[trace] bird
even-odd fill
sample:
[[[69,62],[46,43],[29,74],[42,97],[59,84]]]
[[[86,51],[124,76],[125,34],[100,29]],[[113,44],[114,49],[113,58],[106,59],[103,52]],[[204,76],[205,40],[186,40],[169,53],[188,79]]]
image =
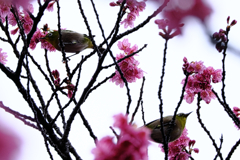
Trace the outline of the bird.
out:
[[[65,52],[74,53],[78,54],[79,53],[84,50],[88,48],[94,48],[91,39],[90,41],[90,37],[85,34],[83,34],[70,30],[61,30],[62,37],[62,41],[64,46]],[[58,30],[52,30],[54,31],[50,31],[46,36],[41,38],[53,45],[58,51],[61,51],[61,48],[59,38],[59,34]]]
[[[180,113],[176,115],[175,121],[173,125],[173,127],[170,134],[169,141],[170,142],[172,142],[176,140],[181,136],[183,131],[185,127],[187,117],[193,112],[189,112],[191,113],[183,114],[185,113]],[[153,141],[159,143],[163,143],[163,138],[161,130],[160,119],[157,119],[145,125],[145,127],[149,128],[151,131],[151,132],[150,136]],[[173,117],[174,116],[165,116],[167,117],[163,117],[163,121],[164,135],[166,136],[168,134],[169,130],[170,123]]]

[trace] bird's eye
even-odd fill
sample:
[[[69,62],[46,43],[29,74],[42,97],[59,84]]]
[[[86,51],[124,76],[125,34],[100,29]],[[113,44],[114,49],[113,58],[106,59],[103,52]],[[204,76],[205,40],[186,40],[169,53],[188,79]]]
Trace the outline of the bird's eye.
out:
[[[48,33],[48,35],[50,38],[53,34],[52,33]]]

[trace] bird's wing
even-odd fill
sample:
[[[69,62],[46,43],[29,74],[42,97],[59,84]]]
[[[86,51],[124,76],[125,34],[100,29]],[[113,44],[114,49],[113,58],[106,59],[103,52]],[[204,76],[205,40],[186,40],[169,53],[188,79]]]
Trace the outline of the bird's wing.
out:
[[[159,129],[161,125],[160,124],[160,120],[158,119],[159,120],[155,120],[145,125],[149,128],[152,129]],[[168,116],[164,118],[163,123],[163,127],[165,127],[169,126],[172,119],[172,116]],[[176,123],[173,124],[176,125]]]

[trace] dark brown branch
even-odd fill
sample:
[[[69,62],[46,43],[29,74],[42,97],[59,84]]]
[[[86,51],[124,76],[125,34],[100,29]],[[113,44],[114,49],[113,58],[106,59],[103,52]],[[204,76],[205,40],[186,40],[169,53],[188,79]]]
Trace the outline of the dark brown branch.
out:
[[[203,129],[207,134],[211,140],[213,144],[214,148],[215,147],[218,157],[222,160],[223,160],[222,153],[221,153],[219,148],[218,148],[216,143],[215,141],[208,130],[207,129],[203,123],[200,117],[200,107],[201,109],[200,102],[201,100],[200,93],[198,93],[197,104],[198,107],[196,113],[197,113],[197,117],[200,124]]]
[[[137,112],[140,105],[140,103],[142,100],[143,90],[145,79],[145,77],[143,77],[142,85],[140,91],[139,100],[138,98],[137,106],[136,106],[134,111],[132,115],[132,117],[130,123],[131,125]]]

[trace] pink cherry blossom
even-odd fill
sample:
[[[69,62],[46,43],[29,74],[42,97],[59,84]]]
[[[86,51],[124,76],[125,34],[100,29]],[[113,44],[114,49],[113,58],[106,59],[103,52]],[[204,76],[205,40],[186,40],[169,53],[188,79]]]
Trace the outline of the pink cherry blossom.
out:
[[[55,79],[59,78],[60,74],[59,74],[58,70],[54,70],[53,69],[52,74]]]
[[[7,61],[6,57],[7,59],[7,53],[6,52],[2,52],[2,49],[0,47],[0,63],[4,64],[5,65]]]
[[[134,22],[132,21],[135,21],[136,17],[136,15],[132,13],[129,13],[126,19],[125,19],[120,23],[123,24],[124,24],[124,28],[130,27],[131,28],[135,27],[134,26]]]
[[[11,13],[10,11],[11,5],[12,4],[8,1],[0,1],[0,16],[3,23],[5,22],[5,17]]]
[[[187,130],[188,129],[184,128],[182,135],[176,140],[172,142],[171,141],[168,145],[169,150],[168,155],[168,159],[171,160],[188,160],[192,151],[196,152],[194,153],[199,153],[194,151],[194,150],[199,151],[196,147],[196,149],[191,148],[194,146],[195,142],[195,140],[190,140],[190,139],[187,135]],[[164,152],[163,145],[161,144],[158,146],[160,147],[162,152]],[[188,152],[188,153],[185,151],[186,149]]]
[[[124,39],[121,43],[121,41],[118,41],[118,45],[117,43],[119,49],[125,51],[123,52],[127,53],[129,49],[131,44],[128,42],[128,39]]]
[[[157,19],[156,21],[155,19],[155,24],[157,24],[159,29],[160,29],[164,32],[159,32],[159,34],[162,38],[167,39],[173,38],[174,37],[180,34],[181,32],[180,28],[185,24],[179,24],[175,26],[174,26],[170,23],[168,19]]]
[[[140,68],[138,68],[139,62],[136,60],[135,60],[133,56],[130,57],[125,59],[119,63],[118,64],[122,72],[124,77],[127,81],[127,82],[131,83],[136,81],[136,77],[137,78],[139,79],[143,77],[143,70]],[[116,60],[119,60],[123,58],[127,55],[129,55],[137,51],[138,47],[139,46],[135,45],[132,47],[129,46],[131,45],[128,41],[128,39],[124,39],[121,43],[121,41],[118,42],[118,45],[119,49],[124,51],[124,53],[121,53],[116,56]],[[116,69],[115,74],[115,76],[114,77],[110,79],[110,81],[115,82],[116,85],[120,85],[121,89],[124,85],[124,83],[119,72]]]
[[[188,62],[186,57],[184,57],[183,62],[184,60],[183,69],[184,73],[186,74],[190,74],[188,78],[187,85],[186,85],[184,98],[188,104],[192,103],[196,94],[200,93],[201,98],[208,104],[211,102],[211,99],[215,99],[216,96],[215,95],[212,91],[212,87],[211,82],[216,83],[220,82],[222,78],[222,70],[220,69],[215,70],[212,66],[206,67],[204,66],[202,61],[197,62],[192,62],[190,63]],[[183,85],[185,83],[185,79],[183,79],[182,82]]]
[[[201,0],[175,0],[168,4],[168,9],[164,10],[163,13],[164,18],[167,18],[171,24],[169,25],[173,26],[177,26],[182,23],[183,19],[189,16],[192,16],[197,18],[204,22],[208,16],[212,13],[212,9],[210,7],[205,1]]]
[[[230,30],[230,28],[236,24],[238,22],[235,20],[233,20],[229,26],[230,15],[229,17],[228,15],[227,20],[227,25],[226,30],[220,29],[219,32],[215,32],[212,37],[213,37],[214,40],[217,41],[216,46],[215,46],[218,51],[221,52],[226,48],[227,43],[228,39],[227,41],[227,35]]]
[[[240,108],[236,107],[233,107],[233,111],[234,113],[239,119],[240,121]],[[235,127],[239,130],[240,129],[235,123]]]
[[[127,160],[125,159],[134,160],[146,160],[148,159],[147,152],[147,148],[149,144],[149,137],[150,131],[146,128],[144,127],[140,128],[136,128],[128,123],[127,119],[127,115],[119,114],[114,116],[114,127],[115,127],[119,128],[121,132],[119,136],[117,137],[117,141],[115,144],[114,139],[114,138],[110,136],[106,136],[101,139],[97,142],[96,148],[93,149],[92,152],[94,155],[94,160],[108,160],[106,159],[113,160]]]
[[[125,25],[123,26],[126,28],[128,27],[133,28],[134,26],[134,22],[136,18],[136,16],[139,16],[139,12],[141,12],[145,9],[146,5],[145,1],[147,0],[142,1],[138,2],[137,0],[126,0],[125,7],[124,5],[124,10],[125,10],[129,9],[128,10],[130,11],[126,12],[127,14],[127,18],[126,18],[120,23]],[[123,1],[124,0],[119,0],[116,2],[111,2],[110,5],[111,7],[120,6]]]
[[[68,98],[71,98],[73,96],[73,92],[75,88],[75,86],[74,85],[70,83],[69,85],[68,83],[66,88],[68,89],[68,95],[67,93]]]
[[[45,33],[41,31],[41,30],[37,28],[37,30],[34,34],[30,42],[29,48],[30,47],[33,51],[36,47],[37,43],[41,42],[41,48],[47,49],[48,51],[53,52],[51,51],[56,51],[55,47],[51,45],[51,44],[46,41],[42,39],[41,38],[45,36],[47,33],[46,31]]]
[[[54,1],[49,3],[47,7],[47,10],[51,12],[52,12],[54,8],[53,7],[53,6],[56,1],[54,0]]]

